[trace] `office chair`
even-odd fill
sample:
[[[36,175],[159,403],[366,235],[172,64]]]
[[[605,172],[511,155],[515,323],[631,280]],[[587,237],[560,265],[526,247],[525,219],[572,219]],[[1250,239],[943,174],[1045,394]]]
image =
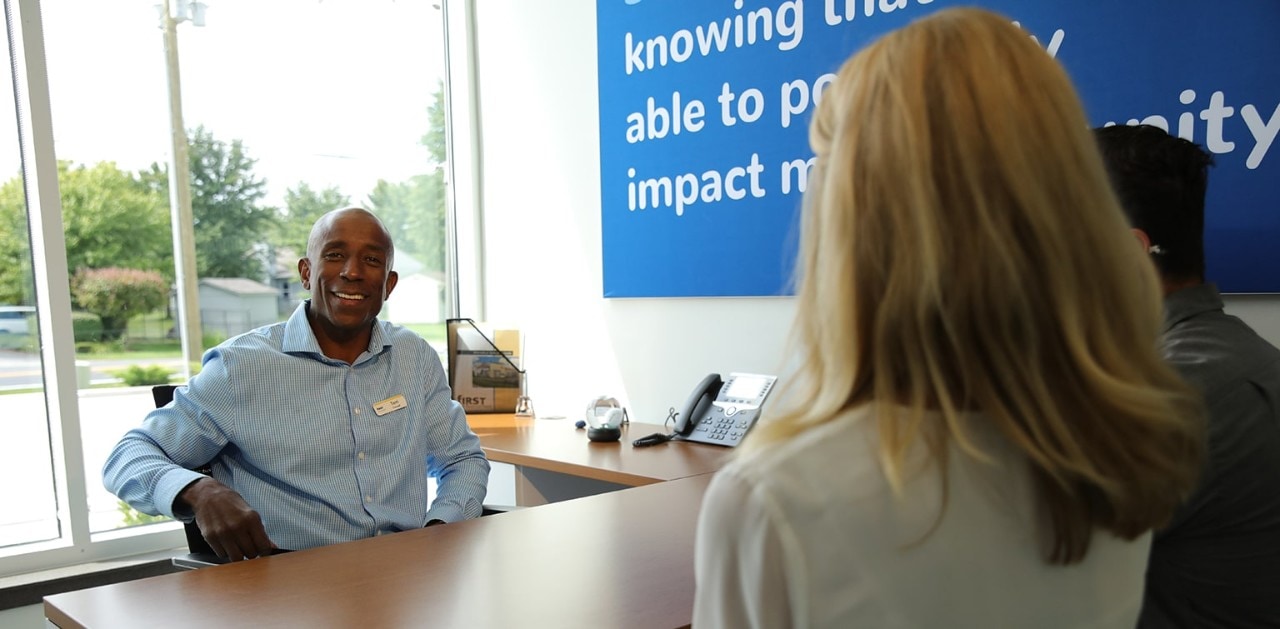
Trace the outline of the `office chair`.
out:
[[[184,523],[184,532],[188,546],[188,554],[172,558],[172,562],[175,567],[191,569],[227,563],[227,560],[217,556],[204,537],[195,521]],[[161,408],[172,401],[177,385],[165,384],[153,386],[152,391],[155,408]],[[482,516],[496,515],[517,509],[520,507],[491,505],[486,504],[482,506]],[[207,463],[193,470],[205,475],[211,475],[211,465]]]

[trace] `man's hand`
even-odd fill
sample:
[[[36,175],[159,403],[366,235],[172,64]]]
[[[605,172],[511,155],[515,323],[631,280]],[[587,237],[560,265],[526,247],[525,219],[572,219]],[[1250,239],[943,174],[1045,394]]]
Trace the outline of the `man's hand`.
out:
[[[174,510],[188,509],[193,513],[203,536],[218,556],[234,561],[268,555],[276,546],[267,536],[260,517],[237,492],[216,480],[207,477],[196,481],[184,488],[175,499]]]

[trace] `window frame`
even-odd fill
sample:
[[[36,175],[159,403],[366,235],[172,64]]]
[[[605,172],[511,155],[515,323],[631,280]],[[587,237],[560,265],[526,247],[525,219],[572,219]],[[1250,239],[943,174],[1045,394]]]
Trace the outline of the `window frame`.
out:
[[[61,538],[0,549],[0,577],[183,546],[184,538],[177,523],[91,534],[89,528],[86,478],[81,437],[68,271],[59,193],[41,14],[38,0],[4,0],[12,64],[11,73],[15,97],[22,170],[32,256],[41,359],[45,376],[44,388],[58,519],[63,528]]]

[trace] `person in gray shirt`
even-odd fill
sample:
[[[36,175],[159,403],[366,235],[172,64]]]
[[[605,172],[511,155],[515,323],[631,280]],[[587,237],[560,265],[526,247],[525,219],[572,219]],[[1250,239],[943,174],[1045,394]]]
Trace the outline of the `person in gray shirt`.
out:
[[[1148,125],[1099,127],[1095,132],[1112,184],[1139,240],[1146,246],[1163,280],[1165,296],[1164,354],[1186,379],[1203,391],[1208,415],[1208,453],[1199,486],[1166,527],[1156,533],[1149,561],[1140,627],[1280,627],[1280,351],[1236,317],[1226,314],[1217,287],[1205,281],[1203,238],[1205,194],[1212,156],[1195,144]]]

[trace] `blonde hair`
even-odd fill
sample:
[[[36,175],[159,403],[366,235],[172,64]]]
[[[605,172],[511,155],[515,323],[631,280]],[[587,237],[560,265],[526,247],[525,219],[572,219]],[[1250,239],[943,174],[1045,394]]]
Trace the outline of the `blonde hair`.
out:
[[[1001,16],[981,9],[947,9],[888,34],[848,60],[820,103],[809,137],[818,159],[803,209],[796,315],[791,341],[801,359],[780,385],[777,403],[744,446],[744,452],[763,448],[869,404],[879,427],[881,464],[896,491],[903,491],[905,455],[919,443],[944,464],[952,441],[966,454],[984,460],[963,417],[973,410],[1028,458],[1039,500],[1046,516],[1046,559],[1069,564],[1084,557],[1095,525],[1129,539],[1165,522],[1192,487],[1203,449],[1198,397],[1158,356],[1162,300],[1154,270],[1138,249],[1111,191],[1084,113],[1065,71],[1023,31]]]

